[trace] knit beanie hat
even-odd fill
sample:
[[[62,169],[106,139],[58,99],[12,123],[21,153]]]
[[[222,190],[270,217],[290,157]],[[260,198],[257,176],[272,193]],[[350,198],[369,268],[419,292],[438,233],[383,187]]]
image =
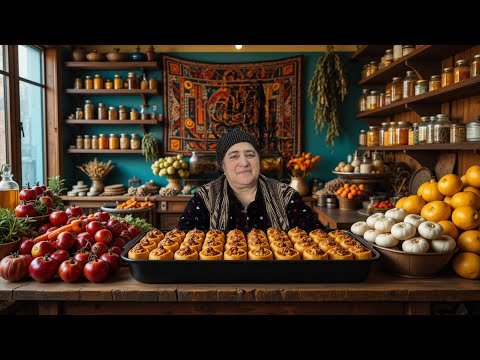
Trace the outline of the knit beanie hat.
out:
[[[219,141],[216,148],[216,159],[218,164],[221,169],[222,167],[223,159],[229,148],[238,143],[245,142],[251,143],[259,154],[260,152],[259,146],[255,137],[252,136],[248,133],[239,127],[235,127],[222,136]]]

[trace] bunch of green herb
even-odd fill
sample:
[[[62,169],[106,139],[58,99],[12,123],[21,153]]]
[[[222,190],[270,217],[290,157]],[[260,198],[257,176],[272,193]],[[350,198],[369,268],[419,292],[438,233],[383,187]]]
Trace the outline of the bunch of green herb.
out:
[[[67,189],[64,187],[65,179],[61,179],[59,175],[56,175],[51,177],[47,178],[47,187],[52,190],[54,196],[53,203],[54,201],[53,207],[56,209],[64,210],[64,206],[63,202],[60,197]]]
[[[314,120],[316,133],[323,130],[324,126],[328,125],[326,140],[327,144],[333,146],[335,137],[340,136],[339,105],[339,101],[343,101],[347,91],[347,84],[342,62],[339,56],[333,52],[334,47],[328,44],[326,54],[320,57],[317,62],[316,67],[308,88],[308,95],[311,103],[313,104],[315,98]]]
[[[0,243],[8,243],[16,240],[16,237],[20,237],[29,234],[32,229],[31,224],[36,221],[30,217],[19,218],[15,216],[14,211],[9,209],[4,208],[0,208]]]
[[[154,133],[145,133],[142,139],[141,147],[142,151],[143,156],[144,155],[146,162],[150,161],[154,161],[158,159],[160,155],[159,150],[159,146],[160,144]]]
[[[134,217],[130,214],[127,215],[123,217],[114,215],[111,215],[111,218],[115,219],[119,221],[125,220],[129,225],[135,225],[144,232],[152,231],[155,228],[143,218]]]

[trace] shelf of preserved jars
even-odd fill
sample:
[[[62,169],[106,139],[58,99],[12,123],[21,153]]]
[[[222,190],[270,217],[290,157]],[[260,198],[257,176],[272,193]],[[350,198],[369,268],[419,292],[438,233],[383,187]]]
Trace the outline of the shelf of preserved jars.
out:
[[[436,90],[429,91],[423,94],[400,100],[373,110],[357,113],[356,118],[370,118],[383,117],[401,112],[413,110],[421,116],[431,114],[440,113],[441,103],[480,94],[480,75]]]
[[[469,141],[471,142],[455,143],[450,143],[428,144],[407,145],[395,146],[358,146],[357,149],[360,150],[370,150],[387,151],[392,150],[418,151],[433,150],[431,151],[440,150],[476,150],[480,149],[480,141]]]
[[[66,94],[81,95],[138,95],[159,95],[159,89],[74,89],[70,88],[65,90]]]
[[[120,149],[111,150],[109,149],[67,149],[67,153],[71,153],[78,154],[82,153],[87,154],[138,154],[136,153],[141,154],[143,150],[139,149],[137,150],[127,149],[122,150]]]
[[[89,120],[67,119],[64,121],[68,124],[77,125],[135,125],[155,125],[162,121],[161,119],[147,120],[103,120],[95,119]]]
[[[153,70],[160,69],[159,63],[155,61],[149,62],[150,61],[140,62],[106,62],[108,61],[100,62],[82,62],[68,61],[64,63],[65,68],[71,69],[86,70],[124,70],[129,69],[140,70],[151,69]]]

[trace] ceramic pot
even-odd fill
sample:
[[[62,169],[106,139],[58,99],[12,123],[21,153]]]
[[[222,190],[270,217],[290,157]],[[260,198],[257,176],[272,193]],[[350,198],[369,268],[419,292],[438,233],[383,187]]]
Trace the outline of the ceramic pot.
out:
[[[296,190],[301,196],[305,196],[309,194],[310,190],[309,186],[306,180],[306,178],[302,177],[292,177],[289,186],[290,186]]]
[[[83,48],[75,48],[72,53],[72,57],[73,61],[86,61],[86,50]]]
[[[104,188],[105,186],[103,180],[103,178],[91,178],[92,182],[92,186],[90,187],[94,187],[100,194],[104,192]]]
[[[180,183],[180,179],[178,178],[167,178],[168,184],[166,187],[167,188],[173,188],[178,190],[179,193],[182,189],[182,185]]]
[[[137,47],[136,50],[136,52],[130,54],[130,60],[133,61],[145,61],[147,60],[147,56],[142,52],[140,52],[140,47]]]

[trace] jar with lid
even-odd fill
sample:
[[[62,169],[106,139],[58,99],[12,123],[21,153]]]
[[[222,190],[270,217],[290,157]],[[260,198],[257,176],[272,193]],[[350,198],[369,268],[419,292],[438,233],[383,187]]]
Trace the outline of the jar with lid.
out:
[[[403,45],[402,48],[402,57],[407,55],[414,51],[415,51],[415,45]]]
[[[149,84],[148,88],[151,89],[155,89],[155,91],[158,87],[158,82],[156,78],[152,77],[150,77],[148,83]]]
[[[105,89],[113,89],[114,85],[113,86],[113,81],[110,79],[106,79],[105,82]]]
[[[81,107],[77,107],[76,109],[75,116],[76,119],[84,119],[84,112],[82,108]]]
[[[136,108],[131,108],[130,113],[130,120],[138,120],[139,118],[139,114]]]
[[[140,89],[148,89],[149,85],[148,81],[144,72],[142,79],[140,83]]]
[[[454,83],[458,83],[459,82],[470,78],[470,68],[467,60],[465,59],[460,59],[462,60],[457,60],[455,65],[454,72]]]
[[[362,161],[360,165],[360,173],[367,174],[372,173],[373,169],[373,165],[370,158],[369,158],[365,156],[365,157],[362,158]]]
[[[415,71],[407,71],[406,74],[405,78],[403,80],[403,99],[409,98],[414,96],[415,92],[415,86],[417,81],[417,77]]]
[[[158,118],[158,109],[157,105],[152,105],[151,119],[153,120],[157,120]]]
[[[388,141],[388,138],[386,141],[386,137],[388,137],[388,129],[389,123],[387,122],[382,122],[379,131],[379,144],[380,146],[384,146]]]
[[[423,116],[425,117],[421,117],[421,120],[418,126],[418,143],[421,144],[426,144],[427,142],[427,129],[428,123],[430,119],[428,116]]]
[[[91,148],[94,149],[99,149],[99,140],[97,135],[92,135],[91,144]]]
[[[379,130],[377,126],[371,126],[370,125],[369,130],[367,133],[367,146],[378,146],[379,144]]]
[[[108,111],[106,105],[103,103],[99,103],[98,106],[98,119],[101,120],[107,120],[108,118]]]
[[[393,62],[393,49],[387,49],[386,51],[385,49],[384,66],[385,67],[389,65]]]
[[[378,108],[379,106],[379,92],[374,90],[373,90],[369,93],[367,101],[368,103],[368,110],[373,110]]]
[[[83,143],[84,149],[91,149],[92,147],[92,141],[90,135],[84,135]]]
[[[379,107],[382,107],[386,105],[385,102],[385,93],[381,92],[379,95]]]
[[[150,114],[149,105],[147,104],[143,104],[139,106],[141,106],[140,115],[140,119],[143,120],[149,120],[150,118]]]
[[[472,121],[467,123],[466,126],[466,140],[469,141],[480,141],[480,116],[478,116],[476,121]]]
[[[434,141],[434,123],[435,123],[437,119],[436,116],[430,116],[430,119],[427,125],[426,143],[428,144],[432,144]]]
[[[91,100],[85,100],[84,111],[84,118],[87,120],[92,120],[94,117],[94,111],[93,104]]]
[[[359,137],[359,146],[366,146],[367,144],[367,131],[365,130],[360,130]]]
[[[423,94],[427,92],[428,90],[429,82],[426,80],[417,80],[415,87],[415,96]]]
[[[379,70],[378,63],[375,61],[371,61],[370,64],[370,75],[372,75]]]
[[[372,160],[373,170],[378,173],[383,173],[385,168],[384,165],[384,161],[382,156],[380,152],[374,151],[372,154]]]
[[[413,125],[409,127],[408,134],[408,145],[414,145],[418,144],[418,128],[419,124],[418,123],[414,123]]]
[[[391,82],[387,84],[385,90],[385,105],[389,105],[391,102],[391,96],[392,84]]]
[[[408,145],[408,139],[409,123],[405,121],[399,121],[397,124],[395,139],[395,145]]]
[[[400,77],[395,77],[392,79],[391,96],[391,102],[402,100],[403,92],[403,79]]]
[[[362,93],[359,100],[359,112],[367,111],[367,102],[369,91],[368,89],[362,89]]]
[[[121,134],[120,141],[120,149],[124,150],[125,149],[130,149],[130,139],[128,134]]]
[[[123,89],[123,81],[120,75],[119,74],[115,74],[114,77],[114,89]]]
[[[441,75],[432,75],[430,78],[429,84],[428,91],[431,91],[436,90],[441,88]]]
[[[110,106],[108,112],[108,119],[111,120],[118,120],[118,113],[117,109],[113,106]]]
[[[393,61],[400,59],[403,55],[403,45],[393,45]]]
[[[119,149],[119,139],[117,134],[110,134],[109,141],[109,149],[111,150],[115,150]]]
[[[461,143],[466,142],[466,126],[462,124],[452,124],[450,130],[450,143]]]
[[[119,120],[128,120],[128,114],[127,109],[125,105],[119,105],[119,107],[118,116]]]
[[[396,135],[397,123],[395,122],[390,122],[390,123],[388,131],[388,143],[384,145],[388,146],[392,146],[396,145]]]
[[[383,69],[385,65],[384,66],[385,60],[385,56],[382,56],[379,63],[379,70]]]
[[[74,84],[74,88],[77,89],[82,89],[83,87],[83,83],[81,78],[75,78]]]
[[[134,150],[137,150],[141,148],[141,142],[140,138],[138,134],[131,134],[130,144],[130,148]]]
[[[441,77],[441,86],[444,87],[451,85],[454,83],[454,71],[453,67],[447,67],[443,69]]]
[[[99,149],[109,149],[109,141],[106,134],[99,134],[99,140],[98,138],[99,144]]]
[[[94,84],[93,80],[91,76],[85,76],[85,87],[83,88],[88,89],[92,89],[94,88]]]
[[[94,79],[94,89],[103,89],[104,87],[104,83],[103,79],[100,74],[95,74]]]
[[[137,75],[133,72],[129,72],[128,75],[127,82],[128,80],[128,89],[137,89],[139,88],[138,83]]]
[[[76,138],[76,148],[79,149],[83,149],[84,144],[83,137],[82,135],[77,135]]]
[[[451,123],[449,119],[449,115],[443,114],[437,114],[437,119],[435,123],[434,124],[434,143],[439,143],[443,144],[446,143],[450,143],[450,133]]]
[[[471,68],[470,75],[471,77],[475,77],[480,75],[480,54],[476,54],[475,56],[474,54],[473,60],[471,64]]]

